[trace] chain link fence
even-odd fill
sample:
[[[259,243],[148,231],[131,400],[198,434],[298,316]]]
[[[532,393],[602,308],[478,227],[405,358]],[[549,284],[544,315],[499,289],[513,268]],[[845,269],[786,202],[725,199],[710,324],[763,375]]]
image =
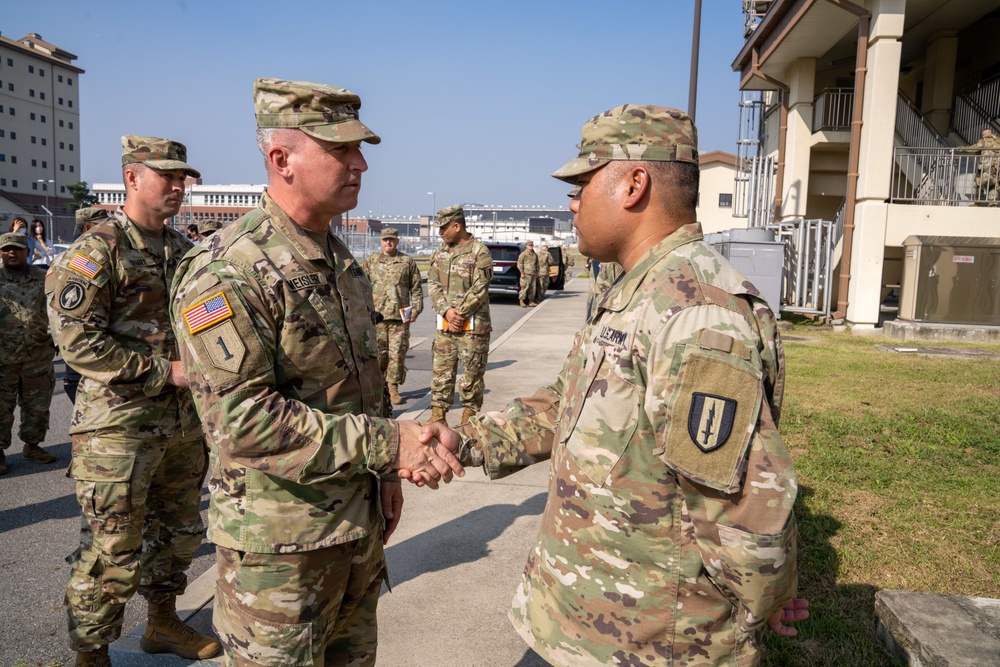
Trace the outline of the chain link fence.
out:
[[[362,260],[367,256],[381,251],[381,242],[380,235],[360,232],[334,232],[348,247],[357,260]],[[434,250],[441,244],[440,236],[400,236],[398,250],[418,259],[422,258],[429,259]]]

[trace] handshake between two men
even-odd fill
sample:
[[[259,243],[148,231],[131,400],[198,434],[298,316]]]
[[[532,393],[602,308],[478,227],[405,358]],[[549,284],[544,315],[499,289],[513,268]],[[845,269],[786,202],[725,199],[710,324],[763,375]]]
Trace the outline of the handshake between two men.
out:
[[[415,421],[398,421],[399,433],[399,451],[396,465],[400,478],[405,479],[418,486],[428,486],[436,490],[441,482],[449,483],[455,475],[464,476],[464,468],[459,458],[461,439],[458,433],[441,423],[430,423],[423,425]]]

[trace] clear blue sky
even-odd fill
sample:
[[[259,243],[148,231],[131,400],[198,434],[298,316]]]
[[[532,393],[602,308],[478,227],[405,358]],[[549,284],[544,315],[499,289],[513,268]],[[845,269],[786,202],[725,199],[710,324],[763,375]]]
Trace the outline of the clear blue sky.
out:
[[[0,32],[13,40],[32,32],[80,57],[75,63],[87,71],[80,78],[82,177],[90,183],[120,179],[120,136],[127,133],[171,137],[188,145],[190,163],[201,171],[205,183],[260,183],[266,180],[253,137],[252,80],[263,76],[316,81],[346,87],[362,96],[361,120],[384,138],[382,144],[364,149],[370,170],[365,174],[357,214],[416,215],[456,202],[565,206],[567,187],[549,174],[575,154],[582,124],[593,115],[623,103],[687,107],[694,0],[637,0],[624,4],[593,0],[511,0],[499,3],[470,0],[259,1],[181,0],[130,2],[49,0],[5,3]],[[697,118],[701,151],[736,151],[738,78],[729,68],[742,43],[740,3],[729,0],[704,0]]]

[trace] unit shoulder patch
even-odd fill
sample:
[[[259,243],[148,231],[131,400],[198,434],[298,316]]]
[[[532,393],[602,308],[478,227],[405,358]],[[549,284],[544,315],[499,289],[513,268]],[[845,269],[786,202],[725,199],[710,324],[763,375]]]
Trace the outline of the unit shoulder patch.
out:
[[[205,331],[198,335],[212,364],[218,368],[233,373],[238,372],[246,352],[246,348],[232,321],[226,321],[220,326],[210,331]]]
[[[62,309],[67,311],[76,309],[83,303],[85,295],[85,290],[83,286],[76,282],[71,282],[66,283],[59,295],[59,304]]]

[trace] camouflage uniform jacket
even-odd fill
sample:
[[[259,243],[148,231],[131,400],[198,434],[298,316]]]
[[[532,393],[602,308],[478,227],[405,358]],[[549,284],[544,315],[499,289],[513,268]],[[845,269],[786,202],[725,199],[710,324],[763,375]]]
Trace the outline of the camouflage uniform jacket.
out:
[[[539,271],[539,264],[538,255],[532,250],[528,250],[526,249],[520,253],[517,263],[518,270],[523,275],[537,275]]]
[[[0,339],[0,365],[16,364],[28,361],[41,362],[54,359],[55,350],[49,332],[44,293],[45,269],[27,264],[24,271],[12,270],[6,267],[0,267]]]
[[[119,208],[113,218],[81,235],[50,270],[46,283],[49,318],[54,338],[66,363],[83,376],[69,433],[81,433],[112,426],[129,434],[170,437],[179,433],[195,435],[201,430],[189,389],[167,385],[172,361],[179,360],[176,340],[168,314],[169,290],[177,265],[191,245],[178,231],[164,227],[164,258],[159,258],[151,251],[135,223]]]
[[[393,257],[381,252],[369,255],[363,262],[362,266],[372,284],[375,309],[388,321],[401,321],[400,308],[412,306],[412,317],[417,317],[423,310],[423,295],[420,272],[413,258],[401,252],[397,252]]]
[[[210,448],[210,504],[208,537],[216,544],[241,551],[283,553],[314,550],[358,539],[381,527],[377,474],[389,473],[398,449],[398,429],[393,421],[379,418],[383,397],[370,282],[342,242],[328,234],[332,258],[265,193],[260,206],[196,247],[181,263],[173,293],[173,316],[181,343],[181,354]]]
[[[441,245],[432,256],[428,276],[428,288],[433,309],[442,316],[451,308],[455,308],[465,317],[475,316],[476,326],[472,333],[484,334],[492,331],[488,295],[488,289],[493,276],[493,265],[492,256],[487,247],[473,237],[466,242],[450,246],[446,244]]]
[[[538,260],[537,258],[538,273],[541,277],[546,278],[550,276],[550,268],[553,263],[552,255],[547,251],[537,253]]]
[[[687,225],[660,242],[614,287],[591,322],[578,335],[558,381],[529,398],[515,400],[505,412],[477,417],[465,430],[463,461],[483,462],[490,477],[501,477],[541,459],[551,458],[549,494],[536,545],[529,556],[522,583],[513,600],[511,621],[534,649],[555,665],[756,665],[765,618],[792,598],[796,586],[794,501],[797,489],[792,462],[777,430],[783,387],[783,353],[773,313],[746,279],[702,241],[700,224]]]
[[[994,158],[1000,156],[1000,137],[994,136],[990,136],[979,139],[975,144],[964,147],[969,150],[979,150],[982,156]]]

